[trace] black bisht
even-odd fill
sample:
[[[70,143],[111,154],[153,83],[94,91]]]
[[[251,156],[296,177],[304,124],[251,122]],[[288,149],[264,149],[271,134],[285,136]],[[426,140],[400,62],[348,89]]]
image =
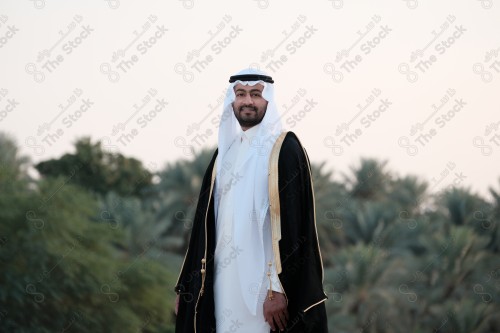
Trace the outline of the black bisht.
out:
[[[323,270],[320,256],[314,217],[313,192],[311,187],[308,156],[293,132],[287,132],[279,156],[279,188],[282,238],[279,243],[282,270],[279,277],[288,301],[289,318],[286,332],[313,332],[317,333],[328,332],[324,299],[327,299],[322,286]],[[210,162],[204,177],[195,214],[188,251],[175,289],[180,295],[178,314],[176,320],[176,333],[209,332],[216,332],[216,326],[213,291],[215,238],[215,226],[213,193],[208,207],[212,171],[218,150],[216,150]],[[202,262],[205,252],[205,215],[207,211],[207,259],[203,295],[199,296],[202,283]],[[197,311],[195,321],[195,306]]]

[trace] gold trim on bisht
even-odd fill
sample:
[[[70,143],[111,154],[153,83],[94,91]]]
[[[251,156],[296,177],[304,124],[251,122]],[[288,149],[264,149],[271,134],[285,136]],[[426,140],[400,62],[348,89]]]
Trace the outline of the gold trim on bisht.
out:
[[[272,237],[272,244],[274,256],[276,272],[277,274],[281,273],[282,269],[280,257],[279,242],[281,238],[280,206],[278,176],[278,162],[280,150],[285,137],[288,132],[284,131],[280,135],[275,142],[272,149],[269,161],[269,177],[268,182],[270,218]]]

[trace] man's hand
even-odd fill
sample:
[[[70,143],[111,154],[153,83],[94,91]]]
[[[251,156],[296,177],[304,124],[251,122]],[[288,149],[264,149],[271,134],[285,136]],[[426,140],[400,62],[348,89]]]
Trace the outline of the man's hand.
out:
[[[177,315],[178,311],[179,302],[180,296],[179,294],[176,295],[175,306],[175,315]]]
[[[264,316],[265,320],[270,324],[272,330],[275,331],[277,326],[280,330],[285,330],[288,319],[287,303],[284,294],[272,290],[273,299],[269,300],[267,296],[263,306]]]

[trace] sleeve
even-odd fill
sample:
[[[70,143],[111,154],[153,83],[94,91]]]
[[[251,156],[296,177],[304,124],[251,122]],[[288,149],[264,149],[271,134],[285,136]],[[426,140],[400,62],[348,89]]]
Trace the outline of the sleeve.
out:
[[[327,298],[322,288],[323,272],[322,262],[315,221],[314,193],[313,192],[309,161],[305,150],[294,133],[289,132],[282,145],[279,161],[279,180],[281,227],[280,253],[282,268],[280,279],[290,304],[293,304],[295,311],[302,311]]]
[[[271,276],[270,274],[272,290],[278,292],[283,293],[281,285],[276,269],[276,265],[274,261],[274,257],[272,249],[272,241],[270,225],[270,214],[268,210],[265,223],[264,224],[264,237],[263,235],[264,248],[266,263],[266,271],[265,269],[266,274],[265,278],[266,278],[265,282],[267,285],[266,290],[269,290],[270,284],[267,274],[270,270]],[[272,264],[269,269],[268,263],[271,262]]]
[[[272,290],[275,291],[282,293],[283,293],[280,282],[279,281],[278,274],[277,276],[275,265],[272,265],[271,272],[271,278]]]

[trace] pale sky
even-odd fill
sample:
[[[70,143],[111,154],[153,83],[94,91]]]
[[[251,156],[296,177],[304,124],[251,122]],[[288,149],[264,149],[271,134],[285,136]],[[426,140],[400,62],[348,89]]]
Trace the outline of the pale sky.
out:
[[[428,180],[434,193],[453,183],[466,186],[488,198],[488,185],[499,191],[500,163],[500,0],[482,1],[477,0],[443,1],[417,0],[300,1],[256,0],[234,1],[124,1],[0,0],[0,129],[13,135],[24,153],[37,162],[71,152],[75,139],[83,135],[102,140],[107,149],[138,158],[153,171],[164,167],[167,162],[190,157],[191,148],[196,151],[216,145],[218,118],[223,110],[220,103],[231,75],[246,67],[258,67],[272,76],[284,126],[298,135],[313,162],[325,161],[337,180],[364,156],[388,160],[387,169],[401,175],[414,174]]]

